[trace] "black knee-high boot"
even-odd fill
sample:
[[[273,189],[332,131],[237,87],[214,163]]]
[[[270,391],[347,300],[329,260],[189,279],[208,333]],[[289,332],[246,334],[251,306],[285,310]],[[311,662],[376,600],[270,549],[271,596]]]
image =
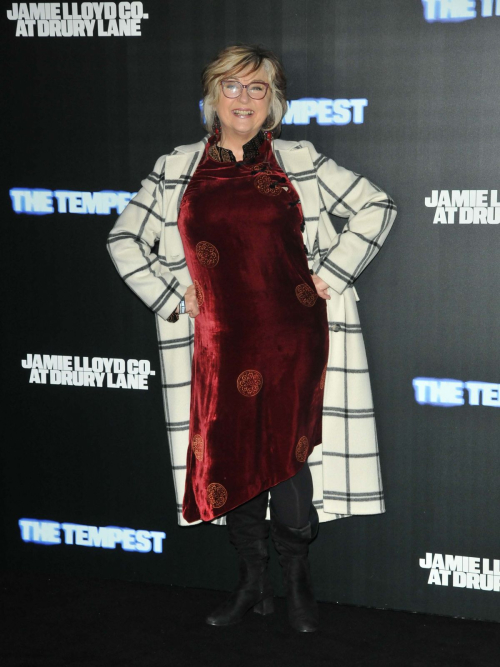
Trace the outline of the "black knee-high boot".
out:
[[[230,541],[236,548],[239,559],[239,581],[231,595],[206,618],[206,622],[211,625],[231,625],[240,622],[246,612],[253,608],[254,612],[266,615],[274,611],[273,591],[267,569],[269,557],[268,540],[270,527],[269,522],[265,520],[268,501],[268,493],[264,492],[227,513],[226,518]]]
[[[309,522],[301,528],[294,528],[280,523],[271,500],[270,508],[271,522],[271,535],[278,555],[278,559],[283,569],[284,585],[287,599],[288,617],[291,627],[300,632],[313,632],[318,629],[319,621],[319,615],[318,606],[314,596],[308,557],[309,545],[318,533],[319,523],[318,513],[312,504],[309,515]]]

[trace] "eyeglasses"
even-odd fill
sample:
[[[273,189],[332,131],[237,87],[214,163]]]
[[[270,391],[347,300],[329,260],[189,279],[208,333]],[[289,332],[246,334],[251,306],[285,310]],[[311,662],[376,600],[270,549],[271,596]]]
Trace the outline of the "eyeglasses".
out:
[[[221,86],[224,95],[229,98],[237,98],[242,94],[243,88],[246,88],[249,96],[253,99],[264,99],[270,84],[260,81],[254,81],[245,85],[235,80],[221,80]]]

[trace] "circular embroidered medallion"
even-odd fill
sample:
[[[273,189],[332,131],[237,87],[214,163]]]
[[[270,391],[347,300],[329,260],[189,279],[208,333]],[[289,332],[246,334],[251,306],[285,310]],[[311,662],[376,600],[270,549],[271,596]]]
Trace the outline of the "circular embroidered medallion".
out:
[[[323,390],[325,385],[326,375],[327,370],[327,366],[325,366],[320,379],[320,389]]]
[[[263,384],[263,378],[260,372],[256,370],[248,370],[241,372],[237,379],[237,386],[238,390],[242,395],[250,397],[256,395],[260,390]]]
[[[197,299],[198,306],[202,305],[204,301],[204,293],[202,288],[198,280],[195,279],[194,282],[196,299]]]
[[[308,438],[306,436],[302,436],[299,440],[296,447],[295,454],[298,461],[303,462],[307,459],[307,453],[309,446]]]
[[[210,483],[207,488],[207,495],[209,504],[214,508],[218,508],[222,506],[226,503],[228,495],[227,491],[223,485],[219,483]]]
[[[295,289],[296,296],[301,304],[308,307],[312,307],[316,302],[318,295],[317,293],[313,291],[311,287],[305,283],[300,283],[302,284],[297,285]]]
[[[200,434],[194,434],[192,441],[192,448],[195,456],[197,460],[203,460],[204,443],[203,438]]]
[[[207,268],[211,268],[217,265],[219,258],[219,253],[217,249],[214,245],[207,241],[201,241],[196,244],[196,255],[200,263]]]
[[[280,195],[283,189],[280,183],[271,179],[270,175],[263,173],[255,177],[254,182],[255,187],[262,193],[267,195],[274,196]]]

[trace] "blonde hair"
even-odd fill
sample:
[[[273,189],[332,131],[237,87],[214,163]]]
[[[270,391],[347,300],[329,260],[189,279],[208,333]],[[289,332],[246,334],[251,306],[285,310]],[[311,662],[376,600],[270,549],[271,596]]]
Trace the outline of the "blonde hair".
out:
[[[286,92],[286,79],[283,67],[277,56],[272,52],[258,45],[233,45],[225,48],[203,68],[201,77],[203,92],[203,111],[205,118],[204,126],[209,133],[213,133],[212,127],[219,98],[221,92],[219,82],[226,77],[236,75],[247,67],[251,67],[250,73],[257,71],[263,64],[269,79],[269,92],[271,99],[268,116],[262,127],[263,130],[273,130],[274,136],[280,137],[282,119],[287,111]]]

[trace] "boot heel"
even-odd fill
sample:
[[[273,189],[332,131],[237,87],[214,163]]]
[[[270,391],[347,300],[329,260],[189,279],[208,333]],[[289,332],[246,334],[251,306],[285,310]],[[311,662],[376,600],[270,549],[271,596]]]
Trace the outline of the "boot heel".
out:
[[[264,599],[259,602],[253,607],[253,611],[262,615],[266,615],[270,614],[274,612],[274,597],[269,597]]]

